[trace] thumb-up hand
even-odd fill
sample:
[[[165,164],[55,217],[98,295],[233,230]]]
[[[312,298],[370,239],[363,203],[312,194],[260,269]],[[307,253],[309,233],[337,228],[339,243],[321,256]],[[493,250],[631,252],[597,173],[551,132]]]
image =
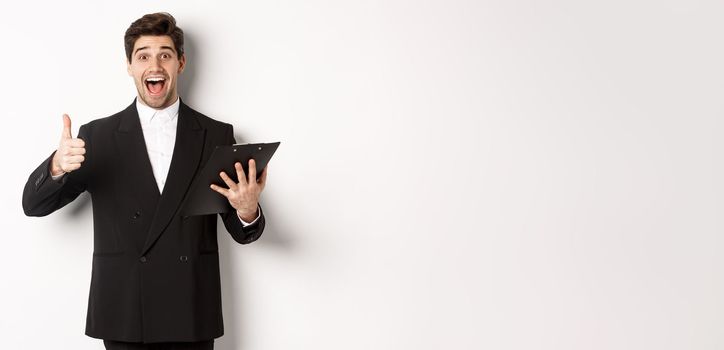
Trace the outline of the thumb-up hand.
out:
[[[84,160],[85,148],[84,149],[85,143],[82,139],[76,138],[72,138],[71,131],[71,122],[70,118],[67,114],[63,114],[63,121],[64,125],[59,146],[53,158],[51,168],[51,175],[55,176],[60,175],[64,172],[71,172],[80,168],[81,164]]]

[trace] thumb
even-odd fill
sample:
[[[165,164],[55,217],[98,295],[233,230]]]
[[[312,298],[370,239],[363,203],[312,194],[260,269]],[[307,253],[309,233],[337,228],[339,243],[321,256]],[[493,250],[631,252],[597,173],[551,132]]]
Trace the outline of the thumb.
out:
[[[72,138],[71,131],[71,122],[70,118],[67,114],[63,114],[63,123],[64,125],[62,134],[62,138]]]

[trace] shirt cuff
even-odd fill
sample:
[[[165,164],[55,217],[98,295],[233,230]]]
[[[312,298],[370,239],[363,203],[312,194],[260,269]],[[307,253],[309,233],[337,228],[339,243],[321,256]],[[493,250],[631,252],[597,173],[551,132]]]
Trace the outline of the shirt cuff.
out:
[[[237,216],[242,224],[243,227],[245,227],[253,224],[256,223],[259,218],[260,218],[261,212],[258,206],[257,212],[257,216],[252,222],[248,223],[241,218],[238,214],[238,212],[236,212]]]
[[[59,175],[52,175],[51,173],[51,176],[52,180],[57,181],[63,177],[63,176],[67,173],[63,172]]]

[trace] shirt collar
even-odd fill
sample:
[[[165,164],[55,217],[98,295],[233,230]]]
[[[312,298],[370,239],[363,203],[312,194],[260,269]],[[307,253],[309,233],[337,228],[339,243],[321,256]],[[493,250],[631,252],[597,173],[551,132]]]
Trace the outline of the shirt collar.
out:
[[[139,98],[136,98],[136,106],[140,120],[142,125],[150,123],[152,119],[157,113],[161,112],[165,112],[169,119],[170,120],[174,120],[178,116],[178,112],[181,98],[177,97],[176,101],[171,105],[163,109],[155,109],[146,105],[141,102]]]

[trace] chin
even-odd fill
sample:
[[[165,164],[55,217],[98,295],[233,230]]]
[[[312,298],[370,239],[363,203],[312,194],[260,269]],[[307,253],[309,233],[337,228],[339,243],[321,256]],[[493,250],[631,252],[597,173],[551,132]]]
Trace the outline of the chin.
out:
[[[141,99],[143,103],[150,107],[155,108],[161,108],[165,107],[166,104],[170,104],[168,96],[165,96],[157,98],[152,98],[147,96],[141,95]]]

